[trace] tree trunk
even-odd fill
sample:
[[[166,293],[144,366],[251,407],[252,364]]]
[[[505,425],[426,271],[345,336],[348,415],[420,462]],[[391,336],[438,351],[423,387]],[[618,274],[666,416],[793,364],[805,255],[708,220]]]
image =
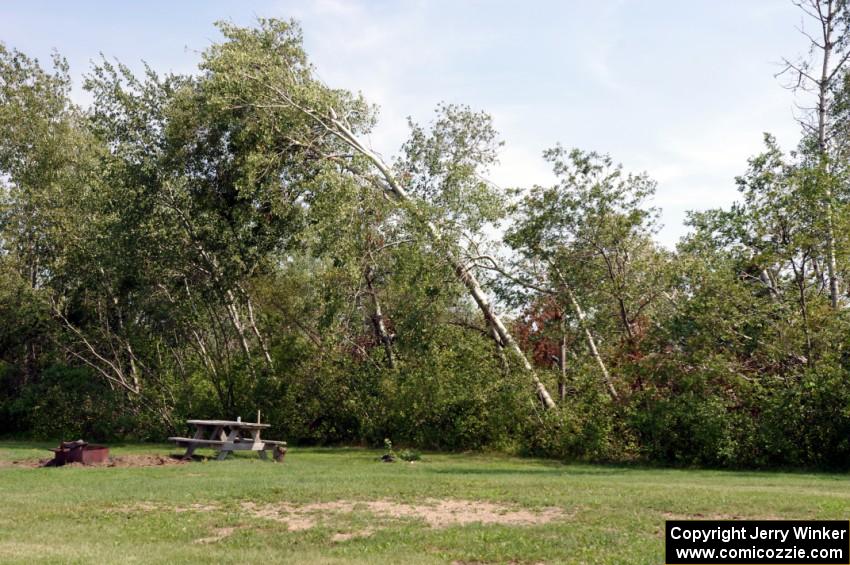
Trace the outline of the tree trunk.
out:
[[[586,315],[579,304],[571,287],[560,273],[556,271],[559,281],[566,292],[571,305],[577,316],[580,325],[585,334],[586,340],[592,355],[602,373],[603,381],[609,394],[614,400],[618,399],[619,395],[614,387],[609,373],[596,345],[595,340],[586,321]]]
[[[610,396],[614,399],[618,399],[618,394],[612,383],[610,375],[597,347],[593,336],[586,321],[586,315],[579,305],[571,288],[568,285],[566,288],[569,299],[575,311],[586,337],[588,345],[592,355],[600,369],[605,384]]]
[[[839,69],[830,70],[830,59],[837,44],[833,38],[834,26],[840,10],[839,2],[828,0],[826,4],[826,13],[818,4],[817,11],[821,23],[823,44],[818,46],[823,53],[820,78],[817,82],[818,92],[817,117],[818,154],[819,182],[825,182],[824,193],[824,210],[826,225],[826,236],[827,272],[829,285],[830,301],[833,310],[838,308],[838,289],[833,210],[833,196],[829,168],[829,160],[827,142],[827,108],[833,77],[840,76]],[[842,66],[843,61],[838,64],[838,68]]]
[[[507,376],[510,370],[510,365],[504,351],[504,347],[495,328],[490,324],[488,324],[488,334],[494,341],[495,351],[504,372]]]
[[[268,347],[264,338],[259,330],[259,327],[257,326],[252,302],[247,292],[241,284],[237,284],[238,289],[245,301],[248,314],[248,318],[253,332],[260,346],[267,365],[269,369],[273,369],[273,362]]]
[[[558,392],[560,401],[564,401],[566,397],[566,366],[567,346],[566,323],[565,316],[561,312],[560,321],[561,336],[559,354],[559,373]]]
[[[237,333],[242,348],[248,362],[251,363],[251,351],[240,316],[235,304],[235,300],[232,291],[228,290],[226,293],[227,300],[225,301],[226,309],[232,324]]]
[[[808,306],[805,293],[805,267],[806,259],[805,256],[799,269],[798,269],[794,260],[791,260],[792,269],[794,273],[795,281],[798,291],[798,297],[803,325],[803,329],[806,345],[806,354],[807,364],[811,365],[813,361],[812,352],[812,345],[810,333],[809,323]]]
[[[831,4],[828,9],[830,14],[825,27],[822,72],[819,88],[818,111],[818,132],[819,166],[822,177],[819,181],[826,182],[824,197],[826,226],[827,268],[829,285],[830,301],[833,310],[838,308],[838,289],[833,210],[833,197],[831,183],[828,172],[828,153],[826,137],[826,112],[827,98],[829,94],[829,62],[831,51],[834,46],[832,42],[832,9]]]
[[[833,309],[838,309],[839,286],[836,251],[834,199],[828,142],[830,134],[828,124],[832,92],[845,77],[844,70],[850,59],[847,44],[850,27],[845,19],[848,8],[846,0],[799,0],[793,3],[815,21],[820,28],[819,40],[801,29],[810,42],[809,54],[821,53],[819,74],[815,71],[816,61],[813,57],[799,65],[785,59],[786,71],[793,71],[797,77],[790,87],[815,94],[817,98],[814,125],[808,117],[799,120],[808,134],[816,135],[817,147],[817,182],[822,191],[816,198],[823,207],[821,218],[824,222],[825,256],[830,302]],[[832,68],[834,55],[837,61]]]
[[[554,408],[555,404],[544,385],[540,380],[529,361],[492,307],[487,297],[473,273],[461,263],[455,259],[451,253],[447,258],[453,265],[458,277],[468,290],[485,317],[485,321],[493,327],[499,340],[504,347],[512,352],[520,361],[523,367],[531,376],[537,395],[546,408]]]
[[[392,346],[392,337],[387,330],[380,301],[374,288],[373,281],[373,268],[368,264],[364,272],[364,276],[368,291],[372,301],[373,308],[372,323],[376,336],[383,346],[385,350],[387,366],[391,369],[395,369],[395,364]]]

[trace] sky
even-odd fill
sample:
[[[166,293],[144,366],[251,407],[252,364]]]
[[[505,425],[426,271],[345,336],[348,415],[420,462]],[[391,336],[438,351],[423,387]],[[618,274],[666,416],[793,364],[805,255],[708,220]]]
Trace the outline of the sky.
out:
[[[663,209],[658,240],[671,248],[685,232],[686,211],[729,205],[738,196],[733,178],[745,171],[747,159],[761,150],[764,131],[773,133],[784,148],[792,149],[800,135],[794,116],[794,95],[775,77],[783,57],[794,58],[807,50],[805,40],[796,30],[802,19],[790,0],[602,0],[503,1],[253,0],[147,0],[143,2],[8,0],[0,3],[0,41],[47,62],[54,48],[69,60],[75,81],[74,99],[83,104],[89,101],[80,87],[82,76],[101,53],[138,69],[142,60],[161,72],[194,73],[202,51],[220,38],[213,22],[221,19],[248,26],[259,17],[296,18],[302,25],[306,48],[322,79],[331,86],[359,91],[381,107],[381,120],[369,141],[383,156],[391,157],[407,136],[407,116],[427,124],[438,102],[462,103],[490,113],[505,143],[498,166],[488,176],[500,186],[513,187],[554,182],[541,153],[556,144],[611,154],[627,171],[646,172],[659,183],[653,204]]]

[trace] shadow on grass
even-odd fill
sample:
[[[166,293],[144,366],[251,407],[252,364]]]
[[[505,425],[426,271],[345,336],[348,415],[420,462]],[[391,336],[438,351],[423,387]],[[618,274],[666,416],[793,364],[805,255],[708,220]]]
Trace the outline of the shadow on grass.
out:
[[[816,478],[820,480],[839,481],[847,481],[849,474],[833,471],[806,469],[727,469],[688,467],[654,466],[640,463],[602,463],[598,464],[584,463],[568,463],[535,459],[531,460],[517,459],[507,460],[511,463],[529,463],[535,466],[531,468],[514,466],[497,468],[488,467],[483,460],[481,466],[455,465],[449,468],[444,467],[426,468],[424,472],[442,475],[506,476],[563,476],[608,477],[612,476],[640,478],[645,476],[657,479],[660,475],[675,478],[682,477],[711,479],[716,478],[729,478],[765,480],[771,478]]]

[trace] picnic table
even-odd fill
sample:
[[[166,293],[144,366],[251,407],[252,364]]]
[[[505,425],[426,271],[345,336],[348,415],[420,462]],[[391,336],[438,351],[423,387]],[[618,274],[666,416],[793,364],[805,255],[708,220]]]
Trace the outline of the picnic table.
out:
[[[262,430],[268,428],[269,424],[250,422],[222,420],[197,420],[193,419],[186,422],[196,428],[193,437],[169,437],[169,441],[175,441],[178,447],[185,447],[186,451],[183,458],[187,459],[191,457],[196,449],[200,447],[208,447],[218,451],[217,460],[224,460],[232,451],[257,451],[261,459],[267,459],[267,450],[273,450],[273,454],[276,461],[281,461],[286,451],[286,442],[261,439],[260,434]]]

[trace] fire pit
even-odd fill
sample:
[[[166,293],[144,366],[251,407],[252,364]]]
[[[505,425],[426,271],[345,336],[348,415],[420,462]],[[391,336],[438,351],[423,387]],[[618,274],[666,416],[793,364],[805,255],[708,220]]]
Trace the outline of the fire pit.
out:
[[[62,442],[59,447],[50,450],[54,452],[54,459],[50,462],[50,466],[61,466],[70,463],[80,463],[86,465],[101,463],[108,461],[109,451],[107,446],[90,444],[82,440],[78,440],[74,442]]]

